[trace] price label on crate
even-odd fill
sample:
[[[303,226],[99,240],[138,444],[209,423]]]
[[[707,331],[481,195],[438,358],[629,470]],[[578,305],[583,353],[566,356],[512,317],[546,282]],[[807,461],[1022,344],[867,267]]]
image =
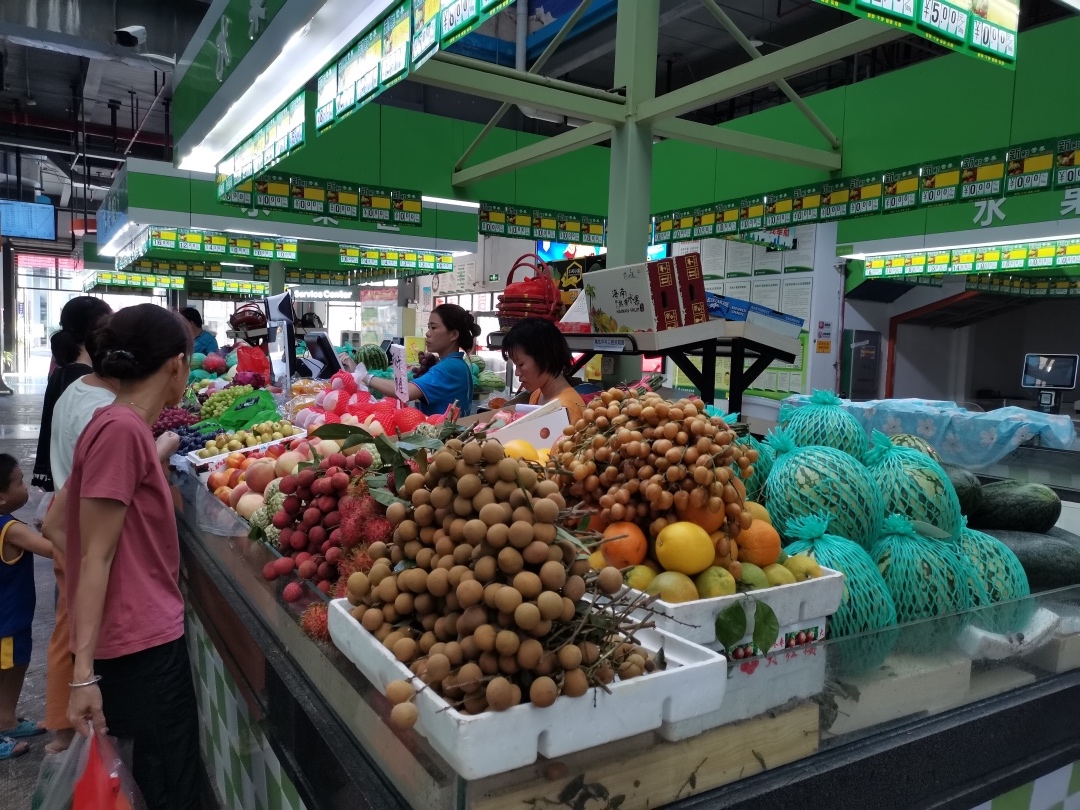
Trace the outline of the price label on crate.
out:
[[[594,338],[593,343],[593,352],[620,352],[624,350],[625,342],[624,338]]]
[[[403,403],[407,402],[409,398],[408,368],[406,363],[405,350],[405,346],[398,344],[394,344],[390,346],[390,352],[394,377],[395,389],[395,393],[399,401]]]

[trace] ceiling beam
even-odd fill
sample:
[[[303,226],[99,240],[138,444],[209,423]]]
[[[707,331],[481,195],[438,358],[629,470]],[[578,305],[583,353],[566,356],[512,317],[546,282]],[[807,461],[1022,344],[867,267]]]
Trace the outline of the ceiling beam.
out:
[[[448,54],[437,54],[410,75],[410,79],[428,85],[496,100],[529,106],[563,115],[611,125],[624,123],[627,114],[626,105],[620,96],[522,72]]]
[[[455,186],[466,186],[555,157],[607,140],[611,137],[612,127],[603,123],[590,123],[561,134],[543,140],[498,157],[453,173],[451,182]]]
[[[761,157],[826,171],[835,171],[841,168],[841,155],[837,152],[817,149],[783,141],[675,118],[658,121],[653,124],[653,133],[659,136],[756,157]]]
[[[905,31],[866,19],[860,19],[747,63],[740,65],[641,104],[637,110],[637,119],[642,122],[654,121],[687,113],[818,67],[905,36]]]

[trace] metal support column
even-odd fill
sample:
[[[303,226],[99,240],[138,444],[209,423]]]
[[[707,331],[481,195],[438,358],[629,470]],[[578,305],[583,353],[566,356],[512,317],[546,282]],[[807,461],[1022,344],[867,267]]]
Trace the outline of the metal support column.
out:
[[[277,295],[285,292],[285,268],[283,263],[279,261],[272,261],[269,265],[269,291],[270,295]]]
[[[650,124],[639,124],[631,114],[624,123],[614,127],[611,139],[607,240],[607,267],[645,261],[647,253],[651,212],[652,128]],[[659,0],[619,0],[616,30],[615,87],[624,91],[628,110],[633,110],[642,102],[655,97],[656,67],[658,39]],[[640,357],[615,357],[613,374],[604,376],[605,384],[640,379]]]

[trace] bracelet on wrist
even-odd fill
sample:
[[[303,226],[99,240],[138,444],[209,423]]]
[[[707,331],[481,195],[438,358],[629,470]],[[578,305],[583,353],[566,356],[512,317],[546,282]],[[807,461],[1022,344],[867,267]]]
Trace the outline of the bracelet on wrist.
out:
[[[87,681],[68,683],[69,688],[81,688],[96,685],[101,679],[101,675],[92,675]]]

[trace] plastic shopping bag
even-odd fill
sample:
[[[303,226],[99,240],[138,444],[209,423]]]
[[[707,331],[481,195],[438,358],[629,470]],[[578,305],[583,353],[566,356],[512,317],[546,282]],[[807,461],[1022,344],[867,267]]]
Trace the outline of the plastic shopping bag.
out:
[[[145,805],[128,769],[117,753],[111,738],[93,734],[89,740],[86,765],[75,784],[72,810],[142,810]]]
[[[46,756],[42,762],[37,783],[30,804],[31,810],[71,810],[75,783],[86,762],[86,757],[89,747],[89,740],[77,734],[66,751],[55,755]]]

